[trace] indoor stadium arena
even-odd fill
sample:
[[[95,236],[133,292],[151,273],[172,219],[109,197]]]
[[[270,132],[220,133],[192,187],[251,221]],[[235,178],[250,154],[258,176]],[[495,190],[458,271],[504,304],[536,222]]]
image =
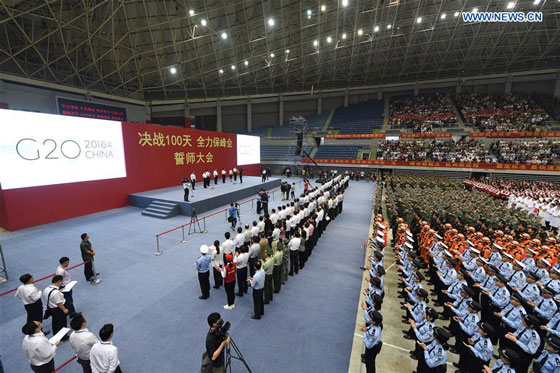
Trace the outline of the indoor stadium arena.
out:
[[[560,373],[560,0],[0,0],[0,373],[243,373]]]

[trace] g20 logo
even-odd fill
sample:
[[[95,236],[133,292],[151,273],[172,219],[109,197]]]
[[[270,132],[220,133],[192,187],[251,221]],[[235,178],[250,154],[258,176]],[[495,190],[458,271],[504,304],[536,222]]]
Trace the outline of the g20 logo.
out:
[[[16,153],[23,159],[31,161],[37,160],[42,158],[52,160],[62,157],[69,159],[75,159],[79,157],[81,153],[81,147],[75,140],[66,140],[60,143],[60,146],[57,141],[53,139],[46,139],[41,143],[34,139],[30,138],[23,138],[16,143]]]

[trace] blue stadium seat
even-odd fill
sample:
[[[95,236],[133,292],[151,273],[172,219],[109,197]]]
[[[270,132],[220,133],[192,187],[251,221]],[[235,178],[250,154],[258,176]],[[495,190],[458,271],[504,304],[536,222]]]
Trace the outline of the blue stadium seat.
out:
[[[314,158],[321,159],[344,159],[349,160],[356,159],[358,151],[360,148],[360,146],[347,146],[325,145],[320,146],[315,154]]]
[[[341,108],[337,109],[329,125],[330,130],[331,129],[339,130],[339,133],[348,134],[372,133],[373,130],[382,128],[383,124],[383,113],[384,109],[383,105],[383,101],[377,100],[350,105],[346,108]]]

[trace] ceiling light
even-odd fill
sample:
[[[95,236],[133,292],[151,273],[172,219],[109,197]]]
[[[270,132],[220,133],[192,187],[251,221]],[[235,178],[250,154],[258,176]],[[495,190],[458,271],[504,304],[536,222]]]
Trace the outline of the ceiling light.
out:
[[[454,17],[458,17],[459,16],[459,12],[455,12],[454,15]]]
[[[442,13],[440,17],[442,20],[446,18],[446,14],[444,13]]]
[[[391,23],[390,25],[389,23],[386,28],[389,29],[393,28],[392,27]]]
[[[513,1],[509,1],[511,2],[508,2],[507,7],[507,9],[513,9],[515,7],[515,3]]]
[[[321,12],[325,12],[326,10],[326,5],[321,5],[320,10],[321,8]]]
[[[288,50],[287,48],[285,51],[286,54],[289,54],[290,52],[289,48]]]
[[[223,74],[224,70],[223,72],[223,69],[219,69],[219,73],[222,74]]]
[[[538,5],[541,1],[542,0],[534,0],[533,5]]]
[[[192,16],[195,14],[194,10],[192,9],[189,10],[189,15]]]
[[[176,74],[177,73],[177,69],[175,67],[171,67],[170,69],[170,73],[172,74]]]
[[[472,9],[472,13],[477,13],[478,11],[478,7],[477,9],[476,7]]]
[[[344,7],[348,6],[348,0],[342,0],[342,6]]]
[[[307,18],[310,19],[311,19],[311,15],[308,15]]]
[[[379,30],[379,26],[375,26],[374,29],[375,32],[378,32]]]
[[[342,34],[342,39],[346,39],[347,38],[347,34],[345,33]]]
[[[275,54],[274,53],[270,53],[270,57],[273,58],[275,57]]]
[[[234,66],[233,64],[231,67],[232,70],[235,70],[236,68],[235,64]]]
[[[247,67],[249,63],[246,59],[244,62],[245,67],[246,65]]]
[[[313,43],[313,44],[316,48],[318,45],[318,40],[314,40]]]
[[[221,34],[221,38],[225,40],[226,38],[227,40],[227,36],[228,37],[226,32],[222,32]]]
[[[418,17],[416,20],[416,23],[420,24],[422,21],[422,17]]]
[[[361,36],[363,34],[363,30],[362,29],[358,29],[357,33],[359,33],[357,34]]]
[[[275,24],[275,23],[274,19],[270,18],[268,20],[268,25],[270,26],[274,26]]]
[[[307,15],[310,16],[312,15],[312,10],[310,9],[307,10]]]
[[[331,43],[332,41],[332,39],[329,35],[326,39],[327,43]]]
[[[200,20],[201,25],[204,27],[207,25],[207,21],[205,19],[201,19],[203,20]]]

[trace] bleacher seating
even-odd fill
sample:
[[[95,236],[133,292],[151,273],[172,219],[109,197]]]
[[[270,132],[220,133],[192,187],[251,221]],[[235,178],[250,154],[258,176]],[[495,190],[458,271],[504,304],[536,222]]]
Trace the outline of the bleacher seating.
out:
[[[446,95],[437,94],[430,96],[404,97],[399,97],[391,99],[390,108],[389,123],[391,128],[404,128],[411,129],[415,132],[434,132],[435,130],[456,125],[457,121],[457,117],[454,105],[450,97]]]
[[[383,128],[383,101],[375,100],[351,105],[346,108],[342,108],[336,109],[335,113],[329,125],[330,130],[331,129],[339,130],[340,133],[349,134],[372,133],[373,129]]]
[[[319,130],[322,128],[326,121],[329,115],[329,111],[326,111],[318,115],[314,115],[308,116],[306,117],[308,121],[307,129],[310,130]]]
[[[292,160],[296,154],[297,148],[295,145],[281,146],[283,145],[261,145],[261,159],[266,160],[276,160],[280,161],[287,160]],[[311,151],[312,147],[309,145],[304,145],[303,150],[308,153]]]
[[[279,126],[273,127],[272,133],[272,137],[275,138],[287,138],[294,137],[295,135],[295,129],[291,128],[286,122],[283,126]]]
[[[347,146],[325,145],[321,145],[318,149],[314,157],[318,159],[345,159],[349,160],[356,159],[358,151],[360,148],[360,146]]]
[[[307,130],[321,129],[329,115],[329,111],[327,111],[319,115],[313,115],[305,116],[308,122]],[[278,126],[272,127],[272,138],[289,138],[295,136],[295,129],[291,128],[288,121],[282,126]]]

